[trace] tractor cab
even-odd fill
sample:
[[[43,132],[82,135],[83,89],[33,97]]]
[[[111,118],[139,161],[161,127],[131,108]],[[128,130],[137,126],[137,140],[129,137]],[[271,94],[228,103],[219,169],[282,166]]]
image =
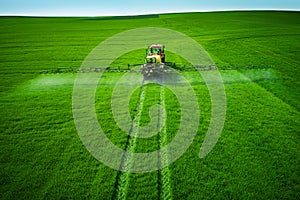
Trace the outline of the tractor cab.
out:
[[[164,50],[165,46],[163,45],[157,44],[153,44],[155,45],[150,45],[147,50],[146,52],[147,56],[153,56],[155,55],[160,57],[160,63],[164,63],[165,61],[165,57]]]

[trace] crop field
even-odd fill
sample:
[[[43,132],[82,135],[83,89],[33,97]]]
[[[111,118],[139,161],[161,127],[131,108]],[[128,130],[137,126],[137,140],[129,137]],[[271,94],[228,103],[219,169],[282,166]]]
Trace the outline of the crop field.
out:
[[[0,17],[0,199],[300,199],[300,35],[300,12],[243,11],[236,12],[187,13],[120,17],[64,18]],[[122,31],[143,27],[155,27],[172,29],[187,35],[199,43],[210,55],[219,71],[226,91],[226,117],[222,134],[212,151],[205,158],[199,158],[199,152],[210,124],[212,105],[209,90],[204,80],[197,71],[192,71],[185,59],[166,48],[166,61],[175,63],[174,67],[189,82],[196,95],[200,113],[198,130],[192,144],[180,158],[168,166],[158,170],[144,173],[132,173],[115,170],[100,162],[90,154],[78,135],[74,121],[72,106],[73,89],[78,70],[86,57],[99,43]],[[175,94],[168,88],[150,81],[137,88],[131,96],[128,107],[132,120],[141,126],[145,126],[151,122],[149,113],[153,105],[158,104],[165,110],[165,116],[158,116],[158,120],[165,119],[165,124],[153,137],[143,138],[129,136],[121,130],[114,118],[111,101],[116,84],[127,72],[129,64],[144,63],[145,49],[139,49],[127,53],[115,60],[99,81],[95,96],[95,109],[98,121],[107,137],[113,144],[122,149],[138,153],[152,152],[169,144],[175,137],[180,125],[181,113],[180,103]],[[134,163],[133,159],[124,155],[119,169],[124,169],[132,164],[143,166],[145,163]],[[169,159],[167,154],[157,154],[165,160]],[[139,131],[134,127],[129,130],[134,133]]]

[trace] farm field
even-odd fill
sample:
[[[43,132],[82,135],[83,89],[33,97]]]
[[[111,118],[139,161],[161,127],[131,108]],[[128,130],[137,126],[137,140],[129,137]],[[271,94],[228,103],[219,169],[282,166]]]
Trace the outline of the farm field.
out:
[[[194,199],[300,199],[300,80],[300,12],[238,12],[187,13],[122,17],[60,18],[0,17],[0,111],[0,199]],[[227,106],[226,119],[222,134],[213,150],[205,158],[199,159],[199,151],[210,123],[211,111],[211,99],[205,83],[199,73],[182,69],[179,73],[189,81],[198,99],[200,114],[200,122],[197,134],[190,148],[175,162],[163,169],[146,173],[126,173],[112,169],[101,163],[91,155],[82,143],[77,133],[73,118],[72,107],[72,96],[76,72],[87,55],[102,41],[122,31],[141,27],[156,27],[167,28],[184,33],[202,45],[214,61],[219,70],[225,86]],[[168,144],[174,137],[179,126],[181,109],[174,94],[168,89],[153,83],[145,85],[134,92],[130,100],[129,110],[132,118],[139,116],[139,124],[145,125],[149,123],[149,108],[155,104],[163,105],[167,113],[166,126],[156,135],[146,139],[129,137],[120,130],[113,117],[110,104],[114,86],[126,72],[113,70],[104,73],[96,92],[95,105],[98,120],[107,137],[118,147],[136,152],[150,152]],[[127,68],[128,63],[143,63],[145,48],[127,53],[112,63],[112,68]],[[183,58],[168,51],[166,46],[167,61],[182,64],[187,63]]]

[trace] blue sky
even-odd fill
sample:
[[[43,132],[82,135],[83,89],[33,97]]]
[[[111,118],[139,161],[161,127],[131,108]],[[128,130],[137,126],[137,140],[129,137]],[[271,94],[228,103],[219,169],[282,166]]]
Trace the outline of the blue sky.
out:
[[[0,0],[0,15],[27,15],[50,16],[94,16],[117,15],[130,15],[156,13],[179,12],[202,11],[231,10],[300,10],[300,0],[204,0],[145,0],[103,0],[105,1],[97,0],[43,0]]]

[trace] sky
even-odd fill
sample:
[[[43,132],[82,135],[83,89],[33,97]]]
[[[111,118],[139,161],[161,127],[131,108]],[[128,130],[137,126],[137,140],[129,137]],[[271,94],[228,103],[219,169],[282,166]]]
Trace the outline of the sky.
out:
[[[102,16],[125,15],[154,14],[159,13],[188,12],[218,11],[223,10],[300,10],[300,0],[145,0],[85,0],[0,0],[0,15],[13,15],[36,16]]]

